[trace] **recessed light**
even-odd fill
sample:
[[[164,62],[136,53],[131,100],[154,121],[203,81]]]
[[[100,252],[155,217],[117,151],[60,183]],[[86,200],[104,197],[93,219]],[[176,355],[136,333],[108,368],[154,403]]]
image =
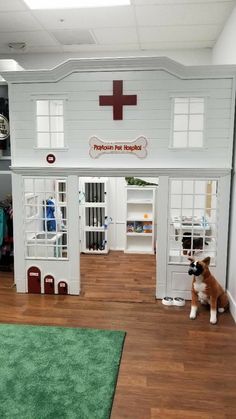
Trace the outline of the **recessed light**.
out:
[[[51,1],[45,0],[24,0],[24,1],[30,9],[57,9],[86,8],[107,7],[127,5],[131,4],[131,0],[49,0]]]

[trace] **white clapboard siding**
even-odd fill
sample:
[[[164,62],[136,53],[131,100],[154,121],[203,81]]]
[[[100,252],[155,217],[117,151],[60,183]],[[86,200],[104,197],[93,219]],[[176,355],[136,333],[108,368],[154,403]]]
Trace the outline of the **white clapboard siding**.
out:
[[[63,151],[52,150],[56,156],[56,165],[62,166],[89,167],[137,167],[184,168],[188,167],[231,168],[233,112],[232,113],[233,78],[216,78],[182,79],[164,70],[138,71],[75,72],[63,78],[58,82],[15,84],[11,84],[10,105],[10,111],[13,166],[47,166],[46,157],[49,151],[35,149],[36,138],[35,129],[34,100],[38,98],[51,97],[65,98],[65,138],[67,148]],[[172,97],[185,95],[206,97],[205,140],[205,148],[201,150],[174,150],[170,148],[172,116]],[[89,137],[95,136],[106,141],[132,141],[141,135],[148,139],[148,153],[146,159],[139,159],[134,155],[125,154],[121,156],[113,154],[102,155],[97,159],[91,159],[89,155]],[[112,95],[113,87],[112,80],[123,80],[123,94],[137,94],[137,106],[123,106],[123,121],[113,121],[113,111],[111,106],[99,106],[99,95]]]

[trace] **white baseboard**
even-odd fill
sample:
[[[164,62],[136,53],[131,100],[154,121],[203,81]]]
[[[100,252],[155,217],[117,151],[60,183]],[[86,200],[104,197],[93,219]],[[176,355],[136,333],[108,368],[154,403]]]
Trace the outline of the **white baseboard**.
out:
[[[230,307],[230,312],[232,316],[236,323],[236,302],[229,291],[227,289],[227,294],[229,299]]]

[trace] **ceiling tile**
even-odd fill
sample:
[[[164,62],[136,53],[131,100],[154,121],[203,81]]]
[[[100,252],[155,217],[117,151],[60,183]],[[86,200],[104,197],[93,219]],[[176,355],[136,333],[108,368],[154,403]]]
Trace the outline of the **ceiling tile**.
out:
[[[131,6],[110,7],[90,9],[37,10],[31,11],[22,0],[0,0],[0,53],[12,53],[8,46],[8,42],[26,42],[27,47],[18,54],[65,52],[69,53],[78,52],[90,54],[95,51],[101,55],[112,53],[122,55],[123,50],[126,54],[141,50],[148,51],[183,49],[210,48],[214,45],[229,15],[236,3],[236,0],[131,0]],[[93,45],[86,44],[82,45],[61,45],[56,38],[63,36],[65,41],[70,43],[76,41],[80,31],[94,34],[97,44]]]
[[[32,13],[43,26],[47,29],[52,29],[57,30],[78,28],[80,29],[87,28],[112,27],[135,26],[135,20],[133,8],[129,6],[125,6],[123,7],[118,7],[90,9],[81,9],[61,10],[33,11]]]
[[[8,11],[20,11],[29,10],[27,6],[26,5],[23,0],[0,0],[0,10],[1,12]]]
[[[78,45],[82,44],[83,45],[94,44],[96,43],[94,38],[90,31],[86,29],[82,30],[78,30],[74,29],[72,30],[55,31],[51,33],[57,40],[61,45]]]
[[[11,13],[5,12],[7,13],[0,13],[0,32],[21,31],[28,31],[41,30],[42,28],[41,26],[31,14],[30,12],[14,12],[16,13],[10,12]]]
[[[178,25],[211,24],[218,24],[224,22],[229,15],[232,9],[232,3],[220,3],[215,3],[187,4],[176,4],[149,6],[137,6],[136,8],[137,24],[143,26],[172,25]]]
[[[93,32],[98,43],[103,44],[110,45],[126,43],[138,43],[138,39],[136,29],[134,28],[105,28],[101,29],[97,28],[93,30]]]
[[[39,53],[46,53],[44,54],[53,53],[59,53],[63,52],[61,46],[51,46],[51,47],[43,45],[44,46],[38,46],[34,45],[28,46],[28,44],[24,50],[14,51],[14,55],[12,50],[6,45],[2,46],[0,43],[0,53],[3,54],[7,54],[11,57],[15,57],[16,53],[19,56],[23,54],[23,55],[27,54],[27,55]],[[25,59],[23,59],[22,64],[22,65],[25,69]]]
[[[190,41],[196,41],[215,40],[216,37],[220,29],[218,26],[212,26],[202,25],[196,26],[195,27],[191,26],[169,26],[147,27],[143,27],[139,29],[139,34],[140,42],[158,42],[183,41],[181,42]]]
[[[80,45],[76,46],[74,45],[68,46],[64,46],[62,47],[64,52],[79,52],[79,51],[88,53],[95,52],[99,52],[104,53],[111,52],[111,45],[108,45],[104,44],[102,45]],[[122,55],[122,51],[135,51],[140,50],[139,45],[137,44],[133,44],[125,43],[123,44],[116,44],[112,45],[112,52],[119,52],[119,55]]]
[[[5,32],[1,34],[0,39],[0,45],[6,45],[10,42],[25,42],[27,46],[39,45],[42,46],[49,46],[58,45],[58,42],[51,36],[46,32],[44,31],[36,31],[30,32],[32,31],[25,32],[21,31],[23,32]]]
[[[173,50],[181,49],[190,50],[194,51],[194,49],[211,48],[212,48],[215,42],[216,41],[212,41],[208,40],[210,41],[198,41],[194,42],[188,41],[175,42],[173,41],[169,42],[163,41],[165,42],[140,42],[141,50],[146,51],[169,50]]]

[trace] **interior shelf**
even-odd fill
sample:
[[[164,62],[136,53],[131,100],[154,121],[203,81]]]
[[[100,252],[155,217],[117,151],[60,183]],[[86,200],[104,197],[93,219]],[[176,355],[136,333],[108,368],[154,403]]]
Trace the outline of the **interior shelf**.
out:
[[[125,232],[126,236],[125,253],[143,253],[154,254],[154,234],[155,198],[156,187],[134,187],[126,186],[126,230]]]

